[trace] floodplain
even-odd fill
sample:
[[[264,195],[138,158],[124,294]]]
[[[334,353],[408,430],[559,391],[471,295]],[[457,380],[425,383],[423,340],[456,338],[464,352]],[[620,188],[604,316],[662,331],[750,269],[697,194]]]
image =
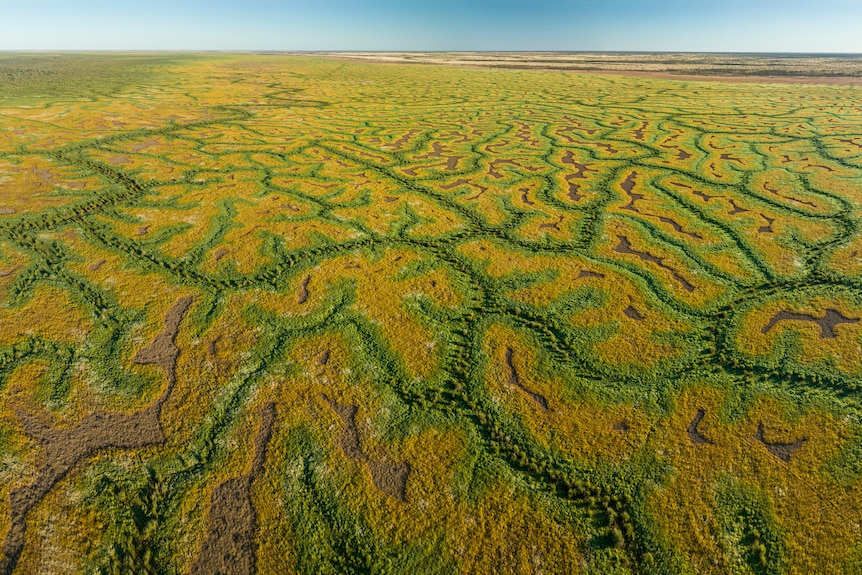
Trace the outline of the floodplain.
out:
[[[560,71],[373,63],[281,54],[0,54],[0,574],[101,573],[721,574],[856,573],[862,565],[862,96],[857,85],[702,81]]]

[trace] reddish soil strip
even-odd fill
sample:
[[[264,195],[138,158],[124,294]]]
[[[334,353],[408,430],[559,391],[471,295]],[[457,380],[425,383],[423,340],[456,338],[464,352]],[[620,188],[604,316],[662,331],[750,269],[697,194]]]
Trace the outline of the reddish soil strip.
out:
[[[593,278],[604,279],[605,275],[603,274],[584,269],[579,272],[578,278]]]
[[[406,484],[412,467],[406,462],[392,462],[384,460],[372,460],[364,452],[361,447],[360,439],[355,423],[356,405],[341,404],[322,394],[323,398],[339,416],[344,424],[344,430],[340,438],[341,448],[345,455],[354,460],[364,463],[371,473],[373,483],[377,489],[389,496],[402,501],[406,501]]]
[[[693,444],[701,445],[712,444],[712,442],[700,432],[698,428],[706,413],[704,409],[699,409],[694,418],[687,428],[687,433],[690,440]]]
[[[778,443],[768,442],[764,436],[764,427],[762,422],[758,424],[758,429],[754,437],[764,445],[769,453],[785,462],[789,462],[792,454],[800,448],[807,440],[807,438],[803,438],[792,443]]]
[[[758,75],[743,76],[684,74],[678,74],[673,72],[634,71],[612,70],[591,70],[585,73],[592,74],[628,76],[682,81],[701,82],[748,83],[775,84],[816,84],[839,85],[856,85],[862,83],[862,78],[850,76],[773,76]],[[692,122],[706,125],[704,122]],[[580,73],[573,70],[572,73]]]
[[[386,196],[383,198],[384,202],[390,203],[398,200],[398,198],[396,197],[390,196]]]
[[[522,188],[519,190],[521,193],[521,197],[522,201],[525,205],[529,205],[531,206],[535,205],[528,197],[529,188]]]
[[[163,368],[169,382],[164,392],[153,404],[141,411],[131,414],[97,411],[86,417],[72,428],[55,429],[40,417],[16,405],[12,407],[26,435],[40,444],[43,451],[43,464],[36,474],[35,481],[26,486],[13,489],[9,495],[9,530],[2,545],[4,559],[0,560],[0,574],[7,575],[11,574],[23,549],[27,514],[78,462],[105,448],[132,449],[164,443],[165,438],[160,421],[161,408],[170,396],[176,382],[176,363],[179,353],[175,340],[181,320],[191,304],[191,296],[179,299],[167,313],[164,321],[165,327],[148,346],[138,351],[133,360],[137,364],[153,364]]]
[[[626,316],[633,320],[638,321],[642,321],[646,318],[631,305],[622,311]]]
[[[764,215],[760,214],[763,219],[767,222],[767,225],[759,227],[757,231],[761,233],[773,233],[774,231],[772,227],[775,220]]]
[[[539,230],[546,229],[554,229],[558,231],[562,231],[559,225],[563,221],[564,217],[563,215],[560,215],[556,222],[552,223],[544,223],[539,225]]]
[[[642,122],[641,126],[633,132],[635,139],[642,141],[644,140],[644,131],[648,126],[648,122]]]
[[[772,318],[762,330],[762,333],[766,334],[778,323],[784,321],[803,321],[812,322],[817,324],[821,327],[820,339],[836,338],[835,327],[840,324],[854,324],[860,321],[860,318],[848,318],[835,309],[827,309],[823,318],[818,318],[812,315],[795,313],[786,310],[782,310]]]
[[[307,300],[309,296],[308,287],[311,277],[310,275],[307,275],[302,282],[298,296],[298,304],[304,304]]]
[[[91,264],[89,267],[90,272],[91,271],[96,271],[101,268],[104,263],[106,263],[106,259],[99,259]]]
[[[730,199],[729,202],[733,207],[734,209],[729,212],[728,211],[729,215],[734,215],[740,213],[749,212],[750,210],[741,207],[732,199]]]
[[[670,225],[678,232],[682,234],[686,235],[695,239],[702,240],[703,236],[696,232],[690,232],[683,229],[675,220],[662,216],[655,216],[662,222]]]
[[[256,573],[256,561],[254,539],[257,529],[257,513],[252,502],[250,490],[255,477],[262,472],[265,461],[267,445],[271,437],[276,415],[274,403],[270,403],[259,411],[260,428],[255,440],[255,455],[251,469],[248,475],[228,480],[218,486],[212,493],[208,518],[208,533],[190,573],[194,575],[210,575],[214,574],[249,575]]]
[[[631,244],[626,236],[618,236],[619,243],[615,248],[615,252],[634,255],[644,261],[648,261],[655,264],[661,268],[670,272],[672,276],[686,291],[691,292],[695,291],[695,286],[690,283],[673,268],[664,263],[664,258],[660,258],[648,253],[639,251],[632,249]]]
[[[509,378],[509,384],[518,387],[539,405],[544,411],[548,411],[548,403],[545,397],[526,388],[521,382],[513,362],[513,357],[514,353],[513,349],[509,347],[506,351],[505,360],[510,373]]]

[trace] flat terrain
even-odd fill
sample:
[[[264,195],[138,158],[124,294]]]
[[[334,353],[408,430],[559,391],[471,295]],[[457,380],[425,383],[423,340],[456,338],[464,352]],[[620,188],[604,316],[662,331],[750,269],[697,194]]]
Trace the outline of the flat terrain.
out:
[[[320,52],[319,55],[346,60],[404,64],[423,64],[534,70],[552,70],[629,75],[670,79],[696,79],[700,80],[784,83],[847,84],[862,84],[862,55],[746,54],[693,53],[529,52]]]
[[[554,71],[373,63],[290,55],[0,55],[0,574],[138,573],[699,574],[853,573],[862,570],[862,94],[858,86],[695,81]]]

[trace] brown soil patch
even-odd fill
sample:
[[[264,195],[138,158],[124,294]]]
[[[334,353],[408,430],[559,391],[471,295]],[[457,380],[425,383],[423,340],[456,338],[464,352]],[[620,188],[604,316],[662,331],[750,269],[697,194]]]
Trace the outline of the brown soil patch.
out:
[[[470,184],[474,187],[479,189],[479,192],[472,196],[468,198],[465,199],[467,200],[473,200],[477,199],[481,196],[488,191],[488,188],[484,186],[477,184]]]
[[[172,392],[176,380],[175,371],[179,350],[174,343],[180,322],[192,302],[191,296],[179,299],[165,316],[165,328],[150,344],[135,355],[134,363],[159,365],[166,373],[168,384],[162,395],[152,404],[140,412],[129,414],[98,411],[86,417],[72,428],[55,428],[38,416],[17,405],[12,407],[26,435],[40,444],[43,450],[42,467],[37,471],[35,481],[26,486],[13,489],[9,496],[10,527],[2,546],[4,559],[0,561],[0,574],[7,575],[12,573],[23,548],[27,514],[78,462],[101,450],[110,448],[133,449],[163,443],[165,438],[160,421],[161,408]]]
[[[229,253],[228,249],[222,247],[214,251],[213,256],[215,261],[219,261],[221,259]]]
[[[513,385],[519,388],[538,404],[544,411],[549,411],[548,403],[545,397],[526,388],[521,382],[513,362],[514,352],[512,348],[507,348],[506,353],[505,360],[510,373],[509,378],[509,384]]]
[[[857,142],[853,139],[840,139],[839,137],[838,142],[848,144],[860,149],[862,149],[862,144],[861,144]]]
[[[118,155],[112,157],[107,160],[109,164],[113,165],[117,165],[122,164],[129,161],[130,157],[126,155]]]
[[[432,151],[422,155],[416,157],[415,159],[421,160],[422,159],[441,158],[443,153],[447,151],[445,147],[441,144],[437,142],[431,142]]]
[[[762,214],[759,215],[768,223],[765,225],[759,227],[757,231],[760,233],[774,233],[773,225],[775,218],[770,218]]]
[[[622,311],[624,314],[631,319],[637,321],[642,321],[646,318],[640,312],[631,305],[630,305]]]
[[[723,198],[724,196],[719,195],[715,196],[709,195],[702,192],[696,189],[691,186],[677,182],[669,182],[673,185],[690,190],[692,193],[694,195],[701,198],[705,203],[709,203],[710,200],[717,198]]]
[[[449,184],[439,185],[440,189],[446,190],[450,190],[462,185],[469,185],[470,181],[466,179],[459,179]]]
[[[721,154],[720,157],[721,160],[737,162],[739,165],[743,165],[743,163],[741,159],[734,157],[730,154]]]
[[[621,253],[634,255],[644,261],[648,261],[655,264],[661,268],[670,272],[672,276],[686,291],[691,292],[695,291],[695,286],[689,282],[683,277],[673,268],[664,263],[664,258],[660,258],[651,254],[632,249],[631,244],[626,236],[618,236],[619,242],[615,249],[616,252]]]
[[[729,215],[735,215],[739,213],[749,212],[750,210],[741,207],[732,199],[730,199],[729,202],[732,205],[734,209],[729,212],[728,211]]]
[[[104,259],[99,259],[91,264],[89,267],[90,272],[91,271],[96,271],[107,261]]]
[[[11,215],[16,213],[16,210],[11,208],[0,208],[0,215]]]
[[[778,458],[785,462],[789,462],[793,453],[799,449],[807,440],[807,438],[803,438],[792,443],[779,443],[767,441],[764,436],[764,427],[762,422],[758,424],[758,429],[754,437],[765,446],[768,452]]]
[[[766,191],[780,198],[814,208],[818,208],[817,204],[807,201],[798,199],[791,196],[784,195],[780,193],[778,189],[772,188],[769,183],[764,183],[763,188]]]
[[[565,177],[565,179],[568,184],[568,189],[567,196],[571,201],[577,202],[585,196],[579,193],[580,188],[579,184],[572,183],[571,180],[579,176],[576,174],[570,174]]]
[[[676,231],[684,235],[686,235],[695,239],[702,240],[703,236],[696,232],[690,232],[683,229],[681,225],[674,220],[663,216],[654,216],[662,222],[670,225]]]
[[[848,318],[835,309],[827,309],[823,318],[818,318],[812,315],[795,313],[786,310],[782,310],[773,317],[762,330],[762,333],[766,334],[778,323],[784,321],[803,321],[812,322],[817,324],[821,327],[820,339],[836,338],[835,327],[840,324],[854,324],[860,321],[860,318]]]
[[[257,514],[252,501],[250,490],[255,477],[260,474],[264,466],[267,446],[272,434],[272,429],[276,415],[274,403],[270,403],[259,411],[260,427],[255,440],[255,455],[251,469],[248,475],[228,480],[216,487],[211,497],[208,521],[208,533],[190,573],[194,575],[253,575],[256,571],[256,561],[254,543],[254,537],[257,531]]]
[[[307,275],[304,279],[300,287],[300,290],[298,294],[298,304],[304,304],[307,300],[309,296],[308,287],[311,279],[311,275]]]
[[[712,442],[701,433],[698,428],[706,413],[704,409],[699,409],[694,418],[687,428],[687,433],[690,440],[693,444],[701,445],[708,444],[712,444]]]
[[[149,229],[151,226],[149,225],[145,225],[147,226],[142,226],[138,227],[135,235],[138,236],[143,236],[147,234]]]
[[[527,188],[522,188],[519,190],[521,193],[521,198],[522,202],[526,205],[532,206],[535,205],[534,202],[529,199],[528,195],[529,189]]]
[[[393,151],[400,151],[413,136],[421,132],[421,130],[415,129],[411,129],[404,135],[390,145],[386,146]]]
[[[343,453],[348,457],[365,464],[371,475],[374,486],[383,493],[400,501],[406,501],[406,484],[412,469],[408,462],[393,462],[382,459],[372,459],[365,454],[361,447],[359,434],[355,423],[356,405],[340,404],[324,394],[322,397],[339,416],[344,424],[344,430],[340,438],[340,442]]]
[[[591,270],[582,269],[579,273],[578,278],[593,278],[604,279],[605,275],[597,272],[589,271]]]
[[[539,225],[539,230],[546,229],[554,229],[558,231],[562,231],[560,227],[559,227],[565,217],[561,214],[556,221],[552,223],[544,223]]]
[[[632,192],[633,189],[636,182],[637,172],[633,171],[627,177],[619,186],[626,192],[630,199],[628,204],[620,208],[620,209],[632,211],[640,213],[637,207],[635,207],[635,203],[643,199],[645,195]]]
[[[131,151],[136,153],[153,146],[158,144],[158,140],[152,139],[136,144],[131,147]]]
[[[624,432],[624,433],[629,431],[630,430],[630,426],[628,422],[626,421],[622,421],[613,425],[612,429],[616,431]]]

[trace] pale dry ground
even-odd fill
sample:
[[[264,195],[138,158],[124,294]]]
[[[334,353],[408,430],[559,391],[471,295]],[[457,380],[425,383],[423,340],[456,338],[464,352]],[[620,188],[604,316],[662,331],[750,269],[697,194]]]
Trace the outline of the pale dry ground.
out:
[[[319,52],[315,54],[335,58],[385,63],[440,64],[463,66],[517,69],[541,69],[608,73],[654,77],[668,79],[712,79],[736,81],[761,82],[765,80],[784,83],[862,84],[862,55],[784,55],[669,53],[572,53],[550,52]]]

